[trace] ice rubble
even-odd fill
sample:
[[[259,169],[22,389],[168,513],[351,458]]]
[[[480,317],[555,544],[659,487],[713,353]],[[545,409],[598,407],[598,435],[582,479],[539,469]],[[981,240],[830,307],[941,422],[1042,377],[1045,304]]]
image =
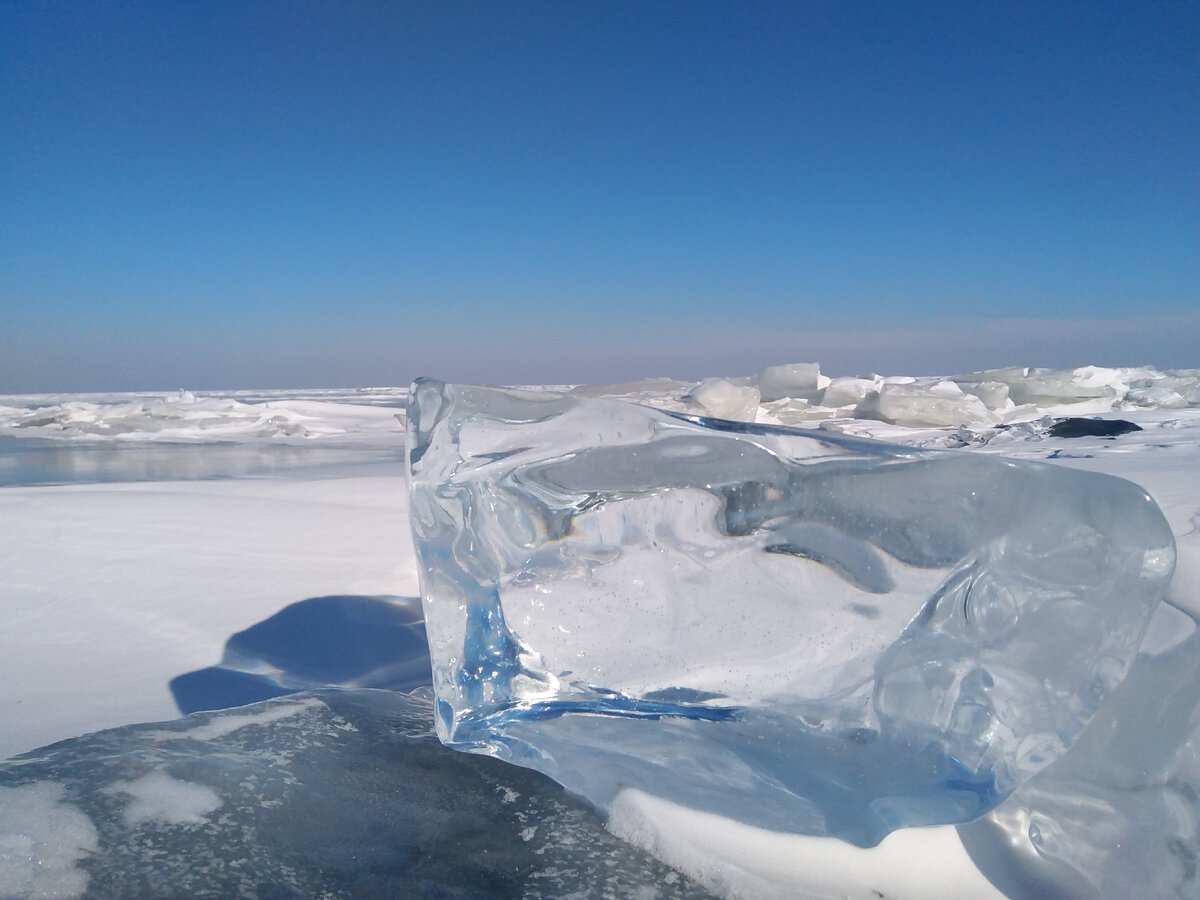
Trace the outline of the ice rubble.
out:
[[[616,401],[425,382],[413,384],[409,407],[410,501],[434,671],[439,736],[449,744],[542,770],[605,809],[628,787],[766,827],[872,845],[900,826],[968,821],[992,809],[1066,751],[1124,676],[1174,567],[1174,539],[1158,509],[1139,487],[1115,478],[984,456],[921,451],[827,434],[680,415]],[[793,374],[808,391],[817,383],[811,369],[773,375],[773,393]]]
[[[135,441],[204,441],[255,438],[295,439],[334,438],[349,435],[394,434],[401,429],[406,392],[389,389],[366,389],[355,392],[331,391],[199,394],[183,390],[168,395],[24,396],[0,397],[0,434],[57,439]]]
[[[1174,409],[1200,405],[1200,370],[1159,371],[1149,367],[1107,368],[1092,366],[1061,370],[1015,367],[944,377],[879,376],[829,378],[821,374],[817,363],[768,367],[752,378],[710,378],[688,396],[694,411],[720,418],[731,418],[775,424],[804,425],[839,419],[873,419],[912,428],[965,426],[983,430],[1048,416],[1086,416],[1140,408]],[[739,408],[728,400],[735,390],[760,392],[761,406],[755,415],[724,415]]]
[[[1159,371],[1149,367],[1108,368],[1089,366],[1068,370],[1015,367],[943,377],[881,376],[828,377],[815,362],[770,366],[754,376],[706,378],[696,383],[662,378],[610,385],[563,386],[577,396],[617,397],[693,414],[769,424],[820,425],[837,430],[839,423],[868,420],[912,428],[960,428],[968,440],[989,436],[999,429],[1052,416],[1091,416],[1136,409],[1178,409],[1200,405],[1200,370]],[[392,437],[403,428],[406,388],[364,388],[355,390],[194,392],[182,391],[168,394],[0,395],[0,435],[81,441],[248,441],[299,442]]]
[[[185,896],[302,898],[427,897],[602,897],[711,898],[706,890],[607,832],[593,811],[538,773],[447,750],[434,738],[429,695],[364,690],[312,692],[219,713],[199,713],[170,723],[130,726],[72,739],[0,764],[0,897],[112,898]]]

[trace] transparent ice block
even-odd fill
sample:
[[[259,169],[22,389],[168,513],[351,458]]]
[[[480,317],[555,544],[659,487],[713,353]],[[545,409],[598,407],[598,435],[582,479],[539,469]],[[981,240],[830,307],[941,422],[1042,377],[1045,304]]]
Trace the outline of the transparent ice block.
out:
[[[411,510],[432,659],[438,735],[447,745],[541,770],[603,809],[627,786],[770,828],[841,838],[868,847],[901,826],[965,822],[985,813],[1065,752],[1125,675],[1174,568],[1174,542],[1160,510],[1139,486],[1108,476],[969,453],[919,450],[821,432],[685,416],[618,401],[418,380],[412,387],[407,418]]]

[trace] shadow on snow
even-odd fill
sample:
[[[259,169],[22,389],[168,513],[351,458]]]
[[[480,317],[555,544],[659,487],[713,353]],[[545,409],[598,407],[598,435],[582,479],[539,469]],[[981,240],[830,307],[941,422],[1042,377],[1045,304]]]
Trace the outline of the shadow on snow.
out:
[[[180,713],[230,708],[319,687],[380,688],[407,692],[431,683],[431,668],[420,598],[385,595],[370,596],[340,595],[310,598],[296,603],[228,639],[221,664],[180,675],[169,684]]]

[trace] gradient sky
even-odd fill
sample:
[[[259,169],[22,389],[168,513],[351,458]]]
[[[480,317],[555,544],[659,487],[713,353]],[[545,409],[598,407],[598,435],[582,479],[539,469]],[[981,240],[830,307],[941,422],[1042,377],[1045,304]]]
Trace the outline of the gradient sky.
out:
[[[652,2],[229,2],[0,0],[0,392],[400,385],[417,375],[497,383],[552,383],[751,373],[776,362],[819,361],[828,373],[945,374],[1001,365],[1200,367],[1200,3],[1187,2]]]

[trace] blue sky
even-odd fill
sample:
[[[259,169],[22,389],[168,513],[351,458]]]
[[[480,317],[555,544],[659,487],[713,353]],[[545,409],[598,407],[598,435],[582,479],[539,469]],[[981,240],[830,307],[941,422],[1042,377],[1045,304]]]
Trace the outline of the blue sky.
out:
[[[1200,5],[1193,2],[599,2],[73,2],[0,0],[0,392],[386,385],[421,375],[495,383],[598,381],[749,373],[776,362],[820,361],[828,373],[938,374],[1003,365],[1200,367]]]

